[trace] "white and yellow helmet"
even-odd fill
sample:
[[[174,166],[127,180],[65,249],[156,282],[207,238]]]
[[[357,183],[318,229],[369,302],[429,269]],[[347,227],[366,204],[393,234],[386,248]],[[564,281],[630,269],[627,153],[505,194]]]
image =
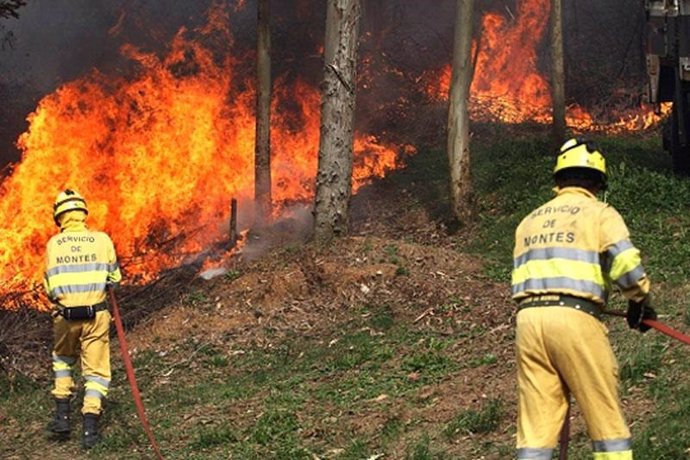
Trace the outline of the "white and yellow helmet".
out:
[[[596,172],[600,178],[602,187],[606,187],[607,178],[606,169],[606,162],[603,155],[593,143],[581,138],[568,139],[561,147],[557,158],[553,173],[556,178],[562,173],[567,170],[573,171],[577,168],[585,171]]]
[[[63,214],[70,211],[81,211],[88,215],[88,208],[85,200],[78,192],[68,189],[66,189],[58,195],[53,206],[53,215],[56,225],[59,225],[59,217]]]

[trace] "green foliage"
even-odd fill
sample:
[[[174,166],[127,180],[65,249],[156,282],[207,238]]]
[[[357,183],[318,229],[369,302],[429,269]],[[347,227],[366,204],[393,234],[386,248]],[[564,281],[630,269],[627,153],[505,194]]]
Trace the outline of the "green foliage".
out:
[[[360,440],[353,440],[347,447],[343,452],[337,455],[337,460],[356,460],[365,459],[370,457],[370,450],[364,442]]]
[[[431,445],[431,441],[428,435],[426,433],[422,438],[418,440],[412,445],[408,447],[405,460],[441,460],[446,458],[443,454],[432,449]]]
[[[333,370],[347,370],[361,365],[375,358],[375,354],[378,352],[375,345],[372,341],[369,333],[364,331],[359,333],[344,337],[342,342],[336,343],[334,347],[337,352],[329,355],[326,359],[327,367]]]
[[[635,435],[634,450],[636,458],[644,458],[664,460],[681,459],[688,458],[688,445],[690,445],[690,432],[687,428],[687,422],[690,417],[690,386],[685,382],[679,385],[676,379],[673,383],[677,387],[673,394],[666,393],[661,400],[661,404],[657,405],[656,410],[650,414],[650,419],[643,430]]]
[[[414,353],[403,358],[401,366],[402,370],[406,372],[414,372],[420,374],[420,379],[425,382],[429,380],[433,380],[453,370],[458,368],[458,364],[444,353],[444,349],[450,344],[446,341],[433,337],[429,337],[421,340],[416,348]]]
[[[504,411],[503,404],[500,400],[492,399],[487,402],[478,410],[469,410],[463,411],[451,420],[446,426],[444,433],[450,440],[459,435],[482,433],[490,432],[497,429],[502,419]]]
[[[373,311],[369,319],[369,323],[371,327],[377,330],[385,331],[390,329],[395,323],[394,313],[392,309],[389,305],[385,305],[378,307],[373,307]]]
[[[655,340],[653,343],[637,341],[638,345],[628,351],[622,359],[620,365],[620,375],[622,380],[628,380],[632,383],[638,382],[644,379],[646,374],[656,373],[662,364],[662,359],[664,355],[665,347],[662,342]]]
[[[233,429],[229,425],[224,424],[220,426],[202,426],[195,432],[195,440],[190,444],[190,448],[195,450],[212,448],[214,447],[232,443],[238,441]]]
[[[201,360],[205,363],[211,366],[218,367],[226,367],[229,362],[228,358],[224,351],[213,346],[206,346],[198,348],[198,354]]]
[[[391,258],[395,258],[398,254],[398,247],[394,245],[386,245],[384,248],[384,252]]]
[[[208,297],[207,299],[205,292],[202,290],[198,289],[198,290],[193,291],[188,294],[186,300],[186,302],[192,305],[195,305],[199,303],[203,303],[208,301]]]
[[[35,380],[30,379],[22,374],[18,374],[6,375],[0,368],[0,402],[1,402],[10,398],[15,398],[19,396],[30,395],[41,387],[38,384]]]
[[[404,428],[404,421],[396,416],[391,418],[387,419],[381,431],[381,436],[384,441],[387,442],[394,440],[400,435]]]
[[[395,274],[398,276],[405,276],[409,275],[409,269],[403,266],[400,258],[399,257],[399,250],[398,246],[392,245],[386,245],[384,248],[384,252],[387,256],[389,262],[397,266]]]
[[[256,443],[267,446],[284,437],[293,435],[299,427],[297,419],[294,413],[282,411],[271,411],[262,415],[257,422],[254,428],[251,439]]]
[[[438,353],[432,352],[426,352],[424,353],[417,353],[404,359],[402,367],[403,370],[411,372],[423,372],[429,375],[436,375],[448,371],[453,366],[453,362],[448,358]]]
[[[487,353],[482,356],[471,359],[468,362],[468,366],[472,368],[487,365],[495,364],[499,361],[496,355],[492,353]]]
[[[241,272],[240,272],[236,270],[229,270],[224,274],[224,278],[228,281],[232,281],[239,278],[241,276]]]

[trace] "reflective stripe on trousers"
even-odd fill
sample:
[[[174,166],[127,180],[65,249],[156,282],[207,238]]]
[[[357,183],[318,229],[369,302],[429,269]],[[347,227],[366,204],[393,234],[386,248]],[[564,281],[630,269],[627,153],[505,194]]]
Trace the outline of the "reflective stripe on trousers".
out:
[[[592,443],[593,447],[593,460],[633,460],[630,438],[623,440],[596,441]],[[521,448],[517,450],[517,460],[551,460],[554,449],[550,448]]]
[[[552,458],[553,448],[519,448],[517,451],[517,459],[520,460],[524,459],[537,460],[551,460]]]
[[[632,443],[630,438],[618,439],[595,441],[592,442],[593,456],[594,460],[633,460],[632,447]]]

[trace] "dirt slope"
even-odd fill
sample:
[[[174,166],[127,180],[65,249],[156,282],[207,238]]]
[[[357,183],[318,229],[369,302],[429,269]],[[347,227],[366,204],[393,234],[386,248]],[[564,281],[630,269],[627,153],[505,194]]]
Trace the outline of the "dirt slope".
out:
[[[514,414],[513,310],[506,284],[489,281],[481,273],[481,260],[453,250],[453,240],[439,237],[433,245],[371,236],[354,236],[342,239],[327,249],[315,249],[311,244],[291,249],[275,249],[259,260],[238,267],[239,276],[232,280],[222,276],[207,282],[197,278],[190,286],[193,301],[188,294],[153,314],[129,333],[130,346],[138,353],[147,350],[165,354],[175,344],[190,338],[239,351],[253,343],[267,348],[291,336],[306,334],[328,343],[339,326],[360,315],[362,306],[390,308],[395,321],[416,330],[443,334],[454,342],[449,353],[456,362],[463,363],[492,356],[492,365],[465,368],[437,383],[423,387],[413,396],[414,404],[386,400],[386,395],[371,403],[368,410],[340,418],[338,422],[348,425],[358,436],[369,438],[379,432],[387,421],[394,417],[414,426],[410,437],[426,431],[435,432],[464,409],[479,407],[484,400],[505,400],[505,426],[486,436],[486,441],[511,439]],[[403,448],[414,440],[402,438],[391,458],[405,458]],[[481,458],[463,451],[463,443],[457,442],[457,458]],[[242,419],[239,412],[233,419]],[[410,379],[418,378],[412,373]]]

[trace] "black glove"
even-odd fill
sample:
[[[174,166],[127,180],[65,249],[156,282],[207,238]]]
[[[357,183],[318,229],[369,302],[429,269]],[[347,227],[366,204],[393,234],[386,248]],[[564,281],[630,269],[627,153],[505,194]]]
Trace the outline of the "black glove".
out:
[[[657,316],[656,312],[649,304],[649,295],[640,302],[629,300],[626,316],[627,323],[631,329],[636,329],[643,333],[649,330],[651,327],[643,323],[643,320],[647,319],[656,320]]]

